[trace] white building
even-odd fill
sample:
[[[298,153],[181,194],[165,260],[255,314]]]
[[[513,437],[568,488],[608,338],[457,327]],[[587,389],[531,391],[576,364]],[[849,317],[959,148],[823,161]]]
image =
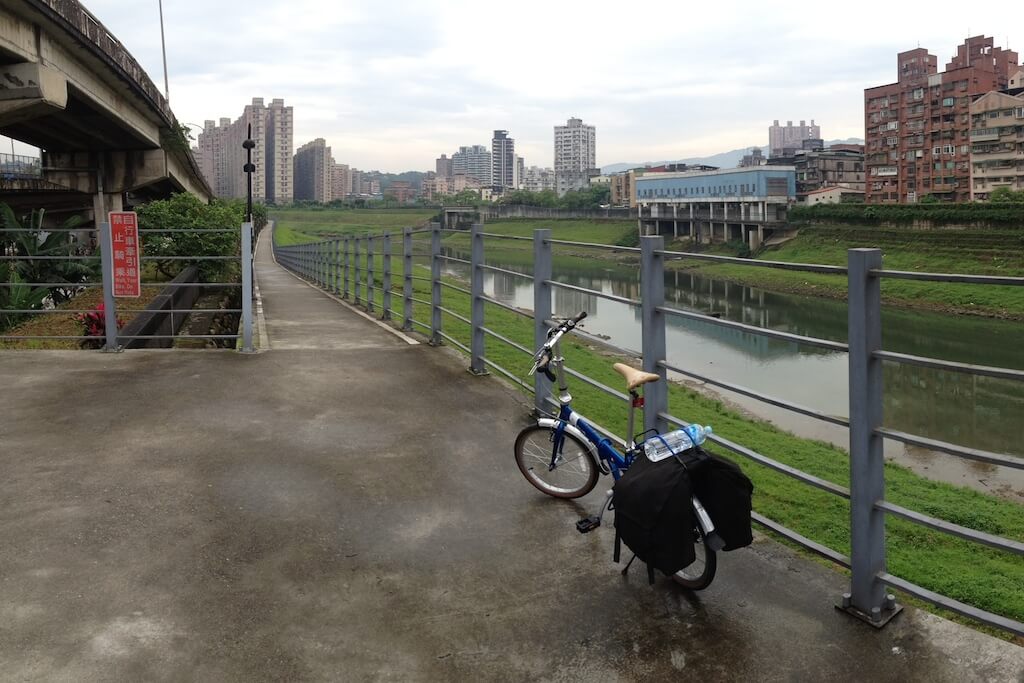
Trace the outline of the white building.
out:
[[[581,119],[570,118],[565,126],[554,126],[554,169],[556,181],[556,191],[560,197],[570,190],[585,189],[589,184],[589,178],[600,173],[596,168],[596,130],[594,126],[584,124]]]
[[[547,190],[554,191],[556,187],[554,171],[549,168],[543,168],[532,166],[524,169],[522,177],[521,189],[533,192],[541,192]]]

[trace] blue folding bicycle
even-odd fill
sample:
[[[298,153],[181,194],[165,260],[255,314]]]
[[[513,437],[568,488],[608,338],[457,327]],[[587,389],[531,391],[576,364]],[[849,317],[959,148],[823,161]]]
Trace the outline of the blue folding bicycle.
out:
[[[659,375],[640,371],[621,363],[615,363],[613,368],[624,377],[631,398],[625,452],[619,451],[579,413],[572,409],[559,343],[563,336],[574,329],[587,314],[583,312],[573,318],[563,321],[549,332],[547,340],[536,353],[530,375],[541,371],[558,389],[558,414],[542,417],[519,433],[514,446],[516,463],[524,476],[536,489],[552,497],[569,499],[582,497],[593,490],[600,474],[610,474],[617,481],[643,451],[633,435],[636,408],[643,407],[643,398],[638,389],[645,384],[661,380]],[[692,499],[694,525],[695,561],[672,576],[675,583],[692,590],[705,589],[714,579],[717,566],[716,551],[724,545],[706,511],[695,495]],[[613,491],[609,490],[599,513],[577,522],[577,530],[586,533],[600,526],[604,513],[611,508]]]

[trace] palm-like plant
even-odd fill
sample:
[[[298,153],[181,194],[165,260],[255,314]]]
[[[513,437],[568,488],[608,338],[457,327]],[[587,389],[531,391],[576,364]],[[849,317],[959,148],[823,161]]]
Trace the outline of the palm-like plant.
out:
[[[44,210],[34,210],[20,221],[8,204],[0,204],[0,225],[5,231],[0,234],[0,251],[5,258],[0,264],[0,282],[7,284],[0,288],[0,327],[9,327],[24,315],[3,310],[39,310],[49,301],[58,305],[72,298],[83,284],[97,277],[99,270],[99,259],[92,255],[74,259],[40,258],[47,257],[83,256],[74,252],[78,246],[70,231],[82,223],[78,216],[68,220],[58,230],[48,231],[43,228]]]

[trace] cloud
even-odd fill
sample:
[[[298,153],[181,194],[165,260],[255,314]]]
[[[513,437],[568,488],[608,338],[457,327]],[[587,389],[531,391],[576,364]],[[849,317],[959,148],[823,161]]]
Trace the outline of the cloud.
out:
[[[948,21],[963,5],[937,0],[924,15],[912,4],[887,6],[884,17],[834,6],[789,2],[723,2],[698,4],[664,0],[622,6],[578,0],[523,0],[505,5],[453,0],[430,3],[400,0],[390,2],[306,0],[164,0],[171,102],[179,119],[192,123],[237,116],[252,97],[283,98],[295,108],[296,146],[315,137],[325,137],[339,160],[365,169],[400,170],[433,168],[433,159],[462,145],[488,144],[494,129],[509,129],[528,165],[551,165],[553,127],[576,115],[597,126],[599,163],[694,156],[768,142],[766,130],[773,120],[816,120],[826,138],[863,135],[863,88],[894,81],[896,52],[923,44],[945,64],[967,32]],[[157,83],[163,83],[157,3],[86,0],[87,7],[128,47]],[[1002,46],[1019,34],[996,38]],[[1002,26],[972,26],[973,32]]]

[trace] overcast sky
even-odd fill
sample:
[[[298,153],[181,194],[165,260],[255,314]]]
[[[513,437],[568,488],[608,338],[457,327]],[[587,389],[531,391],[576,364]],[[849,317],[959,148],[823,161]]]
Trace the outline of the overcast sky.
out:
[[[997,45],[1024,51],[1024,27],[998,12],[975,13],[961,2],[902,2],[828,9],[826,3],[742,2],[523,0],[507,3],[454,0],[163,0],[172,107],[180,121],[201,125],[205,119],[236,118],[252,97],[283,98],[295,111],[295,146],[324,136],[338,161],[367,170],[429,170],[440,153],[451,153],[460,145],[489,144],[493,129],[508,129],[527,165],[552,166],[553,128],[573,115],[597,127],[597,164],[683,158],[767,143],[767,129],[773,119],[817,121],[825,139],[863,137],[863,88],[896,81],[896,52],[921,45],[937,56],[941,70],[967,35],[995,33]],[[83,0],[85,4],[136,57],[157,84],[162,85],[158,0]]]

